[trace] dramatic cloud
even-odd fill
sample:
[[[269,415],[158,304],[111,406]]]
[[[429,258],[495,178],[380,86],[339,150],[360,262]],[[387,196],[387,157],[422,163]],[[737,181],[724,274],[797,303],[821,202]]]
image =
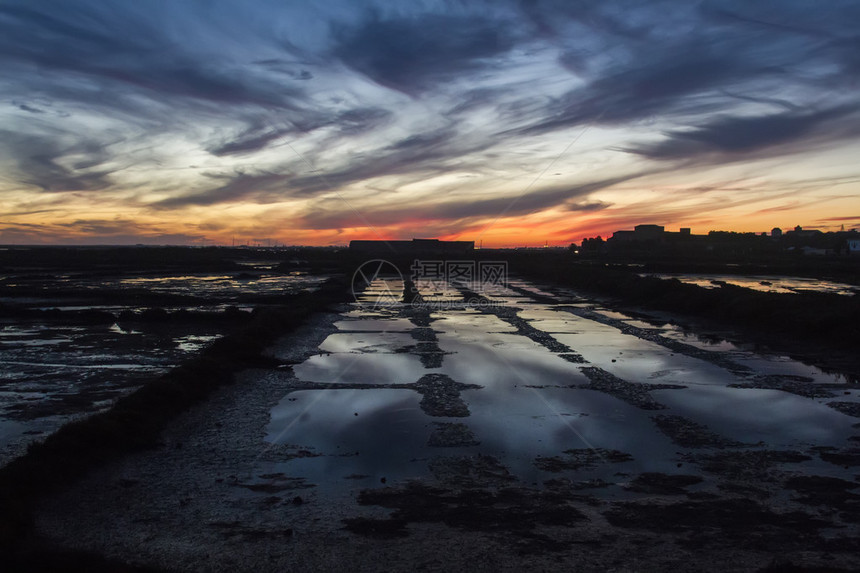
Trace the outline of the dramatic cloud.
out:
[[[808,221],[842,225],[832,214],[858,209],[860,177],[854,159],[860,149],[860,34],[860,6],[854,1],[754,3],[732,0],[579,3],[555,0],[398,3],[382,0],[339,0],[318,4],[278,0],[135,3],[118,0],[8,0],[0,4],[0,214],[0,236],[6,240],[129,241],[135,236],[228,242],[234,234],[256,229],[289,242],[341,243],[355,236],[399,236],[413,229],[453,236],[480,232],[489,244],[520,244],[519,234],[552,238],[560,243],[582,239],[580,233],[611,233],[613,226],[650,222],[708,230],[714,223],[739,230],[760,230]]]
[[[547,188],[537,192],[511,196],[489,197],[473,197],[427,205],[419,210],[409,203],[377,206],[363,213],[343,212],[340,208],[331,212],[315,210],[303,216],[305,224],[314,227],[346,227],[355,226],[357,216],[365,218],[377,227],[404,221],[426,220],[431,221],[455,220],[464,223],[485,217],[515,217],[527,215],[537,211],[557,207],[570,211],[596,211],[610,206],[602,201],[575,201],[594,192],[637,177],[629,176],[591,182],[571,187]]]
[[[667,139],[654,144],[631,148],[635,152],[656,159],[681,159],[718,154],[722,160],[727,160],[728,156],[741,154],[745,158],[749,158],[750,154],[764,152],[782,145],[802,143],[806,139],[821,137],[831,142],[841,137],[854,138],[860,135],[860,116],[856,116],[857,108],[852,106],[816,112],[787,112],[749,117],[722,116],[718,117],[702,126],[688,131],[674,131],[667,133]]]
[[[349,66],[364,74],[381,85],[412,95],[446,80],[454,79],[463,74],[481,72],[493,57],[510,50],[514,45],[511,30],[501,22],[479,17],[462,17],[447,15],[429,14],[420,16],[381,20],[376,16],[354,28],[338,28],[335,35],[338,43],[333,53]]]
[[[59,141],[59,135],[25,135],[20,133],[0,130],[0,149],[9,162],[6,166],[7,173],[11,173],[22,183],[44,192],[71,191],[92,191],[106,188],[111,184],[109,176],[112,170],[99,168],[107,159],[109,151],[104,144],[81,137],[64,144]]]

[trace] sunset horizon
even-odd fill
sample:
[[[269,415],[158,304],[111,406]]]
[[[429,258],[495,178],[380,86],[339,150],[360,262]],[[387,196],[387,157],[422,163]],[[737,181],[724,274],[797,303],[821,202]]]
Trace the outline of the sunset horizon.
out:
[[[573,6],[553,2],[390,5],[378,2],[307,5],[260,0],[250,4],[223,2],[133,6],[98,2],[8,2],[0,6],[0,59],[5,67],[0,110],[0,244],[141,244],[228,245],[262,238],[288,245],[344,245],[351,239],[466,238],[489,247],[566,245],[649,222],[702,234],[716,230],[760,233],[797,226],[831,232],[860,226],[860,177],[854,159],[860,151],[860,104],[856,91],[856,3],[831,3],[825,11],[800,3],[781,3],[778,9],[732,2],[632,5],[623,1]]]

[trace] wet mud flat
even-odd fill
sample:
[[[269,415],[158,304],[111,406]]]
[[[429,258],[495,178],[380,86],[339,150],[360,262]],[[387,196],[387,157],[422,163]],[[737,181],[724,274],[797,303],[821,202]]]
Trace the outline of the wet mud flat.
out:
[[[358,302],[318,316],[301,330],[267,348],[271,367],[250,369],[169,427],[157,447],[106,467],[42,504],[35,518],[40,534],[60,545],[162,570],[504,570],[576,568],[588,570],[762,570],[789,564],[802,570],[850,570],[858,567],[858,429],[856,385],[812,367],[736,349],[704,349],[635,319],[576,297],[534,293],[531,283],[479,293],[461,286],[416,284],[423,304],[374,304],[380,294],[403,291],[403,284],[382,279],[370,284]]]
[[[69,420],[78,419],[108,408],[118,399],[163,374],[249,319],[249,314],[208,316],[200,320],[189,317],[173,320],[126,322],[107,321],[96,323],[72,322],[65,317],[61,320],[46,321],[0,320],[0,456],[1,466],[24,451],[29,442],[48,435]]]
[[[860,287],[854,285],[825,280],[802,277],[793,277],[766,275],[755,276],[745,275],[691,274],[655,274],[656,278],[669,279],[675,279],[707,288],[719,288],[724,284],[730,284],[764,292],[778,292],[782,293],[811,291],[818,292],[831,292],[846,296],[850,296],[860,291]]]
[[[530,278],[581,290],[601,299],[610,299],[613,306],[653,314],[664,313],[671,320],[680,320],[693,326],[693,330],[716,330],[725,332],[731,339],[754,345],[766,351],[770,348],[833,371],[847,373],[860,380],[860,364],[852,342],[860,335],[860,300],[854,288],[836,290],[823,287],[827,281],[817,281],[820,289],[783,289],[776,292],[764,292],[722,281],[707,288],[673,279],[650,276],[642,271],[662,266],[664,271],[676,272],[692,262],[636,263],[622,260],[604,263],[567,257],[536,257],[517,261],[517,269]],[[856,261],[806,261],[794,261],[803,276],[827,277],[855,285],[859,285]],[[754,265],[712,261],[702,263],[713,268],[707,272],[732,273],[737,280],[788,269],[780,264]]]
[[[278,271],[276,261],[206,261],[206,257],[189,249],[180,252],[191,257],[181,268],[153,260],[144,265],[100,268],[94,261],[90,267],[80,268],[58,256],[35,268],[13,266],[8,257],[0,271],[0,467],[25,452],[28,445],[51,434],[64,423],[104,411],[119,399],[190,358],[216,340],[250,322],[254,310],[272,306],[290,294],[313,291],[328,277],[292,270]],[[125,253],[126,258],[140,252],[131,250]],[[24,261],[34,252],[25,250]]]

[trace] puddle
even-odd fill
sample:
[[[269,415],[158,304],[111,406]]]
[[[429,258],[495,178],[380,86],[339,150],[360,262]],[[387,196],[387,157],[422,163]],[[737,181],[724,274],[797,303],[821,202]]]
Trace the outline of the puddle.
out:
[[[554,338],[576,350],[586,361],[607,371],[616,376],[629,382],[650,383],[667,383],[689,385],[716,384],[723,385],[737,381],[734,375],[719,367],[701,360],[676,353],[657,344],[621,332],[610,326],[583,319],[577,318],[570,333],[552,333]]]
[[[485,339],[475,338],[468,340],[443,333],[438,335],[440,349],[446,353],[439,371],[464,384],[475,384],[492,388],[534,385],[567,385],[586,384],[587,380],[576,365],[547,350],[540,345],[522,337],[523,341],[505,346],[503,342],[499,342],[501,335],[489,336]],[[485,345],[486,341],[495,345]]]
[[[413,383],[427,372],[417,355],[405,354],[391,354],[383,356],[374,354],[348,353],[337,353],[333,354],[313,356],[301,364],[294,366],[293,370],[297,378],[304,381],[340,384],[373,384],[377,385]]]
[[[534,466],[536,456],[558,456],[566,450],[593,449],[610,449],[632,454],[632,461],[621,465],[598,464],[589,471],[577,473],[577,479],[603,478],[607,481],[618,481],[613,476],[616,472],[675,471],[674,453],[677,448],[665,437],[653,431],[653,424],[646,413],[617,399],[595,391],[559,388],[495,388],[491,391],[476,390],[463,393],[472,415],[464,421],[472,428],[477,439],[481,441],[481,450],[497,456],[512,472],[528,482],[537,482],[554,477]]]
[[[656,274],[651,276],[667,279],[674,278],[686,283],[693,284],[706,288],[720,288],[720,282],[764,292],[787,293],[808,291],[852,296],[860,291],[860,287],[844,283],[801,277],[779,276],[748,276],[705,274]]]
[[[412,330],[415,326],[412,322],[404,318],[378,319],[365,319],[361,319],[343,320],[335,322],[334,326],[340,330],[349,331],[375,331],[379,332],[402,331],[407,331]]]
[[[426,459],[431,453],[427,442],[433,430],[433,420],[421,411],[419,404],[422,397],[413,390],[386,389],[350,390],[333,390],[292,391],[273,409],[271,421],[266,430],[266,441],[276,446],[287,456],[299,456],[289,462],[289,475],[298,475],[315,484],[344,485],[347,478],[367,480],[374,484],[380,483],[380,479],[397,480],[421,476],[426,466],[418,458]]]
[[[567,450],[609,449],[642,453],[624,463],[605,463],[600,454],[591,466],[577,472],[577,479],[600,479],[616,483],[618,472],[677,471],[674,455],[676,448],[667,438],[652,431],[654,425],[644,413],[611,397],[594,392],[581,392],[565,389],[508,388],[499,390],[467,390],[462,393],[472,413],[468,418],[432,418],[420,409],[420,396],[412,390],[375,389],[363,390],[322,390],[296,391],[289,394],[273,409],[265,441],[277,450],[268,459],[284,456],[282,471],[318,486],[337,490],[358,486],[369,487],[380,483],[382,477],[389,481],[430,477],[428,462],[438,456],[486,454],[502,459],[509,471],[524,482],[538,484],[558,476],[560,470],[547,471],[536,464],[536,458],[555,456]],[[440,428],[467,428],[470,442],[465,445],[431,445]]]
[[[146,275],[142,276],[108,276],[58,273],[9,277],[2,283],[2,302],[22,311],[0,321],[0,465],[24,451],[28,442],[42,438],[70,419],[96,412],[204,348],[223,334],[225,327],[216,314],[235,306],[249,313],[261,298],[314,289],[328,276],[303,273],[275,274],[256,267],[247,273]],[[181,310],[205,313],[216,320],[185,314],[163,322],[157,318]],[[154,320],[123,320],[125,312],[152,312]],[[39,394],[27,391],[36,384]]]
[[[818,446],[840,453],[856,432],[857,419],[827,404],[830,400],[848,404],[860,400],[860,391],[834,397],[808,397],[777,389],[732,387],[752,383],[833,384],[837,378],[797,362],[758,355],[720,340],[686,332],[670,324],[657,326],[610,309],[597,309],[608,324],[555,309],[554,304],[525,300],[516,302],[517,313],[450,306],[419,310],[400,303],[381,308],[352,307],[335,324],[339,330],[320,344],[319,353],[292,368],[299,381],[335,384],[345,388],[293,391],[273,410],[266,441],[282,445],[284,458],[279,471],[343,494],[408,478],[434,479],[442,467],[456,473],[459,463],[498,464],[524,485],[578,483],[601,489],[596,495],[624,498],[671,487],[653,477],[658,474],[680,475],[698,490],[695,466],[684,462],[684,452],[747,451],[751,448],[778,448],[809,451]],[[796,471],[843,471],[815,455],[784,456]],[[415,346],[420,342],[440,357],[430,368],[423,364]],[[453,299],[456,289],[433,287],[428,294],[441,300]],[[394,291],[389,282],[376,281],[367,297]],[[517,287],[564,301],[551,292],[520,282]],[[659,344],[659,335],[689,344],[667,347]],[[501,300],[511,294],[498,287],[490,293]],[[703,347],[722,359],[702,360]],[[397,383],[411,388],[373,388]],[[585,362],[568,361],[572,354],[580,354]],[[732,359],[751,370],[732,367]],[[571,349],[563,352],[555,341]],[[594,307],[576,302],[576,308]],[[432,396],[435,406],[425,403]]]
[[[713,338],[694,333],[684,332],[679,329],[663,329],[661,335],[667,338],[675,340],[705,350],[724,352],[731,352],[740,351],[741,349],[731,342],[720,338]]]
[[[338,352],[383,353],[405,352],[407,348],[415,346],[416,340],[407,332],[372,332],[368,331],[359,334],[349,333],[339,333],[330,335],[319,347],[320,351],[332,353]]]
[[[483,314],[476,310],[469,309],[449,311],[433,315],[436,319],[432,328],[444,331],[464,337],[485,335],[489,332],[496,333],[512,333],[517,331],[515,327],[495,316]]]
[[[691,387],[682,392],[669,390],[656,390],[651,393],[655,399],[670,407],[671,412],[699,421],[726,437],[752,444],[763,442],[778,448],[793,448],[814,445],[844,445],[847,439],[857,431],[852,426],[858,420],[827,406],[824,400],[815,400],[777,390],[717,387]]]
[[[185,353],[193,353],[202,349],[215,340],[221,337],[220,335],[188,335],[174,338],[174,342],[178,350]]]

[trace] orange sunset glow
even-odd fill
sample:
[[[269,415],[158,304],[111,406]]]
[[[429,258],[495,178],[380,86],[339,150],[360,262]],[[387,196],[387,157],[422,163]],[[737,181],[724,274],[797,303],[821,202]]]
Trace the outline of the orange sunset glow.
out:
[[[329,3],[322,7],[260,1],[248,5],[224,2],[151,6],[145,12],[120,3],[110,9],[97,2],[42,4],[8,3],[0,8],[0,55],[4,63],[0,117],[0,244],[229,244],[342,245],[353,239],[432,237],[471,240],[486,247],[565,245],[646,222],[703,233],[713,230],[761,232],[798,225],[826,231],[860,227],[860,193],[856,43],[848,42],[850,17],[786,2],[777,13],[744,4],[718,10],[704,3],[674,9],[670,18],[660,7],[603,3],[588,7],[504,3],[399,7],[383,3]]]

